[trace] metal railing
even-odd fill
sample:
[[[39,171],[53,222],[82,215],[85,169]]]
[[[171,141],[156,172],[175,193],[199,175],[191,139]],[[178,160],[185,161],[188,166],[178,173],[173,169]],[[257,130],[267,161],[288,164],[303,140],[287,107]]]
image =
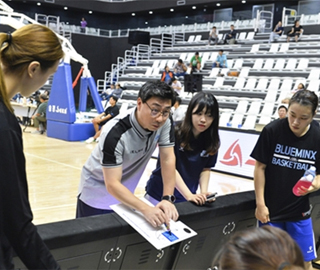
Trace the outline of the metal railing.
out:
[[[282,23],[284,27],[286,26],[293,25],[295,20],[300,20],[301,15],[300,17],[295,9],[285,8],[284,6],[282,14]]]
[[[250,20],[239,20],[233,21],[211,22],[199,24],[198,23],[190,24],[174,25],[166,26],[150,27],[144,28],[124,29],[110,30],[97,28],[87,27],[85,33],[81,33],[80,26],[76,25],[71,25],[65,24],[62,26],[73,33],[106,37],[128,37],[130,31],[138,30],[142,31],[146,31],[150,33],[150,35],[160,35],[164,33],[167,34],[181,33],[200,32],[209,32],[214,25],[220,30],[228,30],[231,24],[233,24],[237,30],[242,29],[254,28],[256,24],[256,19]]]

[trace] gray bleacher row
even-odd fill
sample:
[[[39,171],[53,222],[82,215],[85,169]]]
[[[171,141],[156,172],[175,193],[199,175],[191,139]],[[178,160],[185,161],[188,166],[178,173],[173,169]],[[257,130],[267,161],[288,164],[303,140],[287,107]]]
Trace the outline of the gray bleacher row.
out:
[[[319,58],[320,47],[319,43],[307,40],[308,38],[304,35],[305,41],[297,43],[251,44],[243,44],[219,46],[204,46],[200,44],[186,45],[182,46],[178,44],[175,46],[166,48],[163,52],[153,54],[150,60],[141,61],[137,67],[128,67],[119,79],[128,89],[124,93],[123,98],[132,102],[136,99],[137,91],[145,81],[160,78],[162,69],[167,64],[172,68],[178,58],[182,58],[187,64],[195,51],[199,51],[203,59],[203,90],[214,93],[219,102],[221,116],[220,121],[220,126],[230,126],[235,128],[239,127],[253,130],[256,123],[266,124],[277,117],[277,108],[285,96],[300,83],[304,83],[312,91],[319,92],[320,56]],[[211,69],[212,64],[220,48],[225,50],[228,57],[229,68],[227,70]],[[226,76],[228,70],[236,70],[240,72],[239,78]],[[183,104],[187,104],[191,98],[191,94],[183,94]],[[219,71],[225,73],[225,77],[216,77]],[[313,39],[320,37],[313,35]]]

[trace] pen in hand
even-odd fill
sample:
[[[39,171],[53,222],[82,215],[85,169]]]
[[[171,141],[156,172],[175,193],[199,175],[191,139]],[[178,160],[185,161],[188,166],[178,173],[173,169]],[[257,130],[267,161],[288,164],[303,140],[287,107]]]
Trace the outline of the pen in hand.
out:
[[[164,223],[165,227],[166,227],[167,231],[170,235],[172,234],[170,228],[166,225],[168,224]]]

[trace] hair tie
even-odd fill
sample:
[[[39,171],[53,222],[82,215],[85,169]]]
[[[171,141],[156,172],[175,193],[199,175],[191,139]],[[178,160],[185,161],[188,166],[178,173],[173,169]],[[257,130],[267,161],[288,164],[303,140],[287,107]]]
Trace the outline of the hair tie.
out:
[[[12,41],[12,36],[10,32],[8,33],[7,34],[7,41],[10,45]]]
[[[282,262],[278,268],[278,270],[283,270],[285,267],[290,265],[290,263],[288,262],[283,262],[283,264]]]

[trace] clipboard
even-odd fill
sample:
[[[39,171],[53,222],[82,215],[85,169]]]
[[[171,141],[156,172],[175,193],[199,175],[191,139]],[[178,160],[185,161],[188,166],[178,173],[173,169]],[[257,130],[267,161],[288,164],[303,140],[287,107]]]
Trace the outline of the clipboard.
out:
[[[197,235],[197,233],[181,221],[176,221],[170,220],[170,225],[171,235],[167,230],[164,224],[155,228],[148,222],[140,212],[136,211],[129,207],[121,203],[122,204],[117,204],[109,206],[113,210],[131,226],[151,244],[157,249],[160,250],[167,247]],[[141,200],[147,204],[153,206],[148,200],[142,198]]]

